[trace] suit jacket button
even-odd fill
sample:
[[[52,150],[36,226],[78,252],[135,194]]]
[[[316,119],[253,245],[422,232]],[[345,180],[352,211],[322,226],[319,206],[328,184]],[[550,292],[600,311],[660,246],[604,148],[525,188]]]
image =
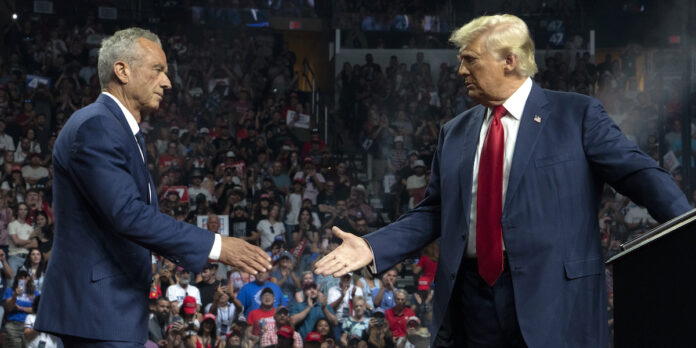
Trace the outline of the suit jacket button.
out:
[[[453,273],[450,274],[451,280],[455,280],[455,274]]]
[[[467,235],[466,234],[462,234],[461,236],[462,240],[466,240],[467,239]]]

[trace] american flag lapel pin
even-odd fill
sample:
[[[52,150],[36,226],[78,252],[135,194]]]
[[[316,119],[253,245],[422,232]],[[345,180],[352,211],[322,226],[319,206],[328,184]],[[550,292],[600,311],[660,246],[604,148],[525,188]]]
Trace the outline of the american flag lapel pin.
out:
[[[535,115],[533,119],[535,121],[533,122],[540,123],[541,123],[541,117],[539,115]]]

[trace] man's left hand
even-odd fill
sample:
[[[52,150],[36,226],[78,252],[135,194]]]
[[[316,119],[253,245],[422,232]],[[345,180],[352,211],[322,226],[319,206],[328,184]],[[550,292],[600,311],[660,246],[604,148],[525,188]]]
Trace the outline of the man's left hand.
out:
[[[357,270],[371,263],[373,260],[372,250],[366,241],[362,238],[347,232],[342,231],[337,227],[333,227],[332,231],[335,236],[343,240],[342,244],[330,253],[315,263],[315,273],[326,276],[331,274],[335,277],[340,277],[349,272]]]

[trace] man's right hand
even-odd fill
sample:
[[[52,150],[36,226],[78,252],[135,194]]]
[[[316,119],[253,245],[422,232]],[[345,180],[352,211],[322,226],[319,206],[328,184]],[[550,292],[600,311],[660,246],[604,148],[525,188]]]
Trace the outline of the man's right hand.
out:
[[[385,273],[382,277],[382,283],[384,284],[384,288],[389,290],[393,289],[393,284],[390,277],[389,277],[387,273]]]
[[[256,246],[250,244],[243,240],[238,238],[221,236],[221,251],[219,261],[223,263],[237,268],[242,271],[255,275],[259,272],[264,272],[271,269],[271,258],[263,250]]]

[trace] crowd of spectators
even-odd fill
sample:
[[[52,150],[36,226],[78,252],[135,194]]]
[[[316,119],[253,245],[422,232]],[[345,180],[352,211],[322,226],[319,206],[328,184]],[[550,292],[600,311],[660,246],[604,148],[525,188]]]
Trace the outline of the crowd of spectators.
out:
[[[167,55],[173,89],[166,94],[158,111],[143,116],[140,126],[145,135],[149,168],[157,186],[160,208],[164,213],[215,232],[242,238],[267,250],[276,264],[271,271],[254,276],[221,264],[209,264],[197,275],[154,254],[148,345],[164,347],[369,346],[375,347],[424,345],[428,341],[427,323],[431,314],[432,284],[437,260],[436,246],[419,263],[409,262],[376,279],[365,270],[340,279],[312,275],[312,263],[338,246],[341,240],[331,236],[331,225],[363,236],[380,222],[378,214],[369,203],[369,185],[358,181],[350,163],[334,155],[336,150],[321,139],[318,130],[301,128],[289,116],[311,109],[304,94],[296,89],[295,56],[279,36],[270,30],[238,28],[230,37],[214,29],[191,35],[177,26],[157,31]],[[2,332],[3,347],[60,346],[56,337],[33,331],[34,313],[41,293],[52,290],[41,285],[50,254],[53,237],[52,171],[51,154],[57,135],[74,111],[93,102],[100,92],[95,62],[100,41],[114,31],[88,15],[83,22],[26,20],[14,22],[2,36],[4,50],[0,60],[0,256],[4,317]],[[407,273],[424,284],[399,283]]]
[[[242,238],[267,250],[276,264],[271,271],[254,276],[221,264],[208,264],[196,275],[160,257],[153,258],[153,281],[150,294],[149,346],[170,347],[301,347],[426,347],[430,337],[427,327],[432,317],[433,283],[439,252],[435,242],[417,256],[376,277],[365,269],[339,279],[312,275],[312,264],[341,243],[331,235],[331,225],[361,236],[404,213],[423,198],[440,126],[473,105],[454,66],[425,61],[423,54],[408,63],[395,55],[384,68],[367,55],[364,62],[346,63],[336,78],[337,94],[336,129],[349,129],[346,144],[372,157],[371,181],[361,181],[351,162],[337,156],[338,149],[322,140],[318,131],[298,127],[293,116],[311,109],[306,96],[296,88],[295,55],[273,31],[238,28],[232,34],[212,29],[193,34],[179,28],[157,30],[167,54],[173,90],[166,94],[157,112],[144,116],[140,127],[146,135],[148,161],[164,213],[219,233]],[[3,35],[3,52],[0,57],[0,278],[3,289],[3,347],[37,346],[42,340],[47,348],[60,344],[54,337],[32,330],[35,308],[43,291],[43,274],[50,256],[53,235],[51,150],[59,131],[73,112],[95,100],[100,90],[95,66],[100,40],[112,32],[90,15],[80,23],[67,20],[14,22]],[[621,58],[595,65],[588,54],[572,59],[562,53],[547,57],[535,80],[544,87],[587,94],[600,98],[611,116],[627,135],[658,160],[665,148],[680,157],[680,103],[672,99],[671,85],[658,79],[645,91],[637,92],[630,69],[624,69],[635,54],[634,47]],[[615,254],[621,242],[644,232],[655,224],[646,211],[607,187],[599,211],[606,255]],[[664,137],[667,147],[659,147],[658,122],[666,122],[670,130]],[[363,2],[367,9],[392,4],[379,2]],[[664,120],[658,121],[657,110],[666,110]],[[679,168],[668,168],[681,181]],[[431,69],[438,69],[436,81],[431,78]],[[687,196],[694,203],[695,191]]]

